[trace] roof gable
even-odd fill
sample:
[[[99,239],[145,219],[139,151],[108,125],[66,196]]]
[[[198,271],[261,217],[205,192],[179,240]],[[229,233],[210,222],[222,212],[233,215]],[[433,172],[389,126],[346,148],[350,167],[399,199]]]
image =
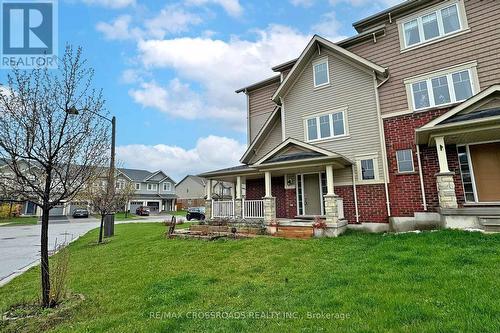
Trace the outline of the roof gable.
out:
[[[500,84],[493,85],[451,109],[447,112],[434,120],[421,127],[422,130],[428,129],[449,123],[483,118],[485,117],[496,116],[496,110],[500,108]],[[471,115],[476,112],[478,114]]]
[[[290,72],[282,82],[275,93],[272,98],[276,103],[280,102],[280,97],[284,95],[293,85],[293,83],[300,74],[312,55],[316,52],[321,52],[322,47],[327,49],[334,53],[346,58],[368,69],[372,70],[379,75],[386,76],[386,68],[377,65],[333,43],[322,37],[314,35],[293,66]]]

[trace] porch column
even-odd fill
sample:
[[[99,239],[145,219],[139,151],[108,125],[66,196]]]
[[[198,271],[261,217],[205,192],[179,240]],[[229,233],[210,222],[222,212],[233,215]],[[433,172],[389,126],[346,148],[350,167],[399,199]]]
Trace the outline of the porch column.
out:
[[[242,204],[243,204],[241,196],[241,176],[238,176],[236,179],[235,197],[234,200],[234,212],[235,218],[243,218],[242,209]]]
[[[458,208],[457,200],[455,190],[454,173],[449,171],[446,153],[446,149],[445,144],[444,137],[436,137],[435,140],[439,164],[440,172],[436,174],[436,178],[440,208],[443,209]]]
[[[271,180],[271,172],[267,171],[266,173],[265,171],[265,197],[263,198],[264,210],[264,222],[268,224],[272,223],[276,218],[276,204],[275,199],[272,195],[272,190],[271,192],[272,187]]]
[[[339,198],[334,192],[333,169],[333,165],[326,165],[327,194],[324,196],[325,222],[327,223],[326,236],[331,237],[337,237],[345,231],[347,227],[347,220],[339,220],[338,211],[338,206],[337,208]]]
[[[208,179],[206,185],[206,191],[205,210],[205,218],[207,219],[211,219],[212,217],[212,180]]]

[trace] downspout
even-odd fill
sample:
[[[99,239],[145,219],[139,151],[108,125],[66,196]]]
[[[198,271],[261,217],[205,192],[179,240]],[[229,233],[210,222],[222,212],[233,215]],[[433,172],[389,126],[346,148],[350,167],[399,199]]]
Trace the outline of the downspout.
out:
[[[426,200],[424,183],[423,178],[423,173],[422,169],[420,151],[419,144],[417,144],[416,147],[417,153],[417,157],[419,172],[419,174],[421,189],[423,203],[424,211],[427,211],[427,205]]]
[[[352,171],[353,189],[354,197],[355,211],[356,223],[360,224],[359,223],[359,215],[358,206],[357,195],[356,184],[356,180],[354,168],[355,167],[351,166]]]
[[[383,156],[382,161],[384,177],[384,186],[385,190],[386,202],[388,216],[391,216],[390,201],[388,187],[388,175],[387,156],[387,152],[386,145],[385,136],[382,118],[381,114],[380,103],[379,97],[378,90],[383,84],[389,80],[390,75],[378,85],[377,82],[376,74],[374,71],[374,78],[373,76],[375,91],[376,103],[378,118],[380,139]]]

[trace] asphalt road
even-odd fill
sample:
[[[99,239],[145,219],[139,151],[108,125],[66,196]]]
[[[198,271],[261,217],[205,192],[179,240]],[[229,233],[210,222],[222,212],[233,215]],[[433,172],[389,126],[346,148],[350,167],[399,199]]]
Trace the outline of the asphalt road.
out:
[[[40,242],[41,224],[36,225],[16,226],[6,226],[0,227],[0,286],[2,286],[32,266],[39,264],[40,258]],[[68,219],[51,221],[49,227],[49,250],[53,250],[57,245],[66,244],[76,239],[91,230],[99,226],[99,220],[91,217],[87,219]],[[116,222],[117,224],[124,223],[134,223],[170,220],[170,216],[151,216],[135,220],[130,220],[126,222]]]

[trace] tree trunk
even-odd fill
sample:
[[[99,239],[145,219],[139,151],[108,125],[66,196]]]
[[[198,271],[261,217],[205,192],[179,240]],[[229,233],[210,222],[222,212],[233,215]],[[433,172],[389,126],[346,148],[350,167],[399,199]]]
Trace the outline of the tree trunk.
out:
[[[12,211],[13,205],[12,201],[10,201],[9,212],[9,216],[7,217],[11,218],[12,216]]]
[[[42,293],[42,305],[45,309],[50,306],[50,283],[49,266],[48,243],[48,231],[49,215],[50,209],[44,207],[42,210],[42,215],[41,238],[41,271]]]
[[[103,237],[103,227],[104,219],[105,215],[103,214],[101,214],[101,218],[99,234],[99,238],[98,242],[99,244],[102,243]]]

